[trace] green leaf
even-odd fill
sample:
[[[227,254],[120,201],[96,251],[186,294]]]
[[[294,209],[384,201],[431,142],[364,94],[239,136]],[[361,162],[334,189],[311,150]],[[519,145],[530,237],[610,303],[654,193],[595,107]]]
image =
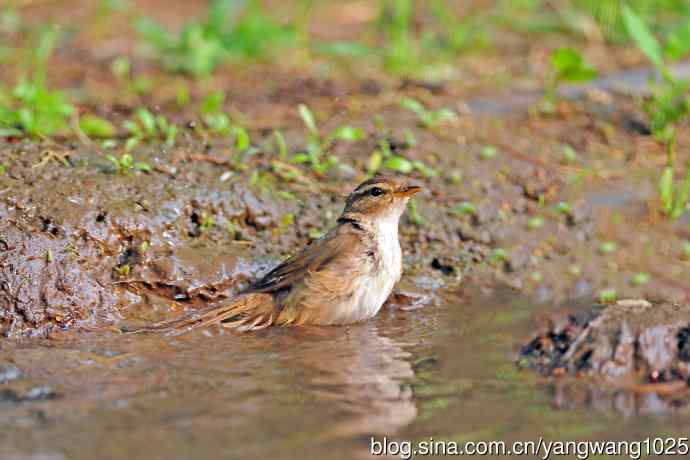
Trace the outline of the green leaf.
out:
[[[86,114],[80,118],[79,123],[80,128],[88,137],[105,139],[113,137],[117,132],[116,127],[109,121],[103,118],[90,114]]]
[[[556,73],[556,78],[558,81],[573,82],[581,82],[591,80],[597,76],[597,71],[592,67],[585,63],[583,58],[579,52],[571,48],[559,48],[552,53],[551,60],[552,66]]]
[[[6,166],[2,164],[0,164],[0,176],[4,175],[6,171]]]
[[[450,211],[455,214],[462,215],[471,215],[476,214],[476,207],[473,203],[466,201],[460,203],[453,207]]]
[[[552,53],[551,60],[552,65],[557,72],[564,72],[571,68],[580,66],[583,60],[580,54],[575,50],[571,48],[558,48]]]
[[[497,152],[497,148],[491,145],[488,145],[483,147],[480,153],[480,158],[486,160],[490,159],[496,156]]]
[[[673,204],[673,208],[670,215],[671,218],[676,219],[680,217],[685,210],[688,201],[688,197],[690,192],[690,171],[688,171],[685,179],[678,190],[677,195]]]
[[[141,123],[145,133],[150,136],[154,136],[156,132],[156,119],[151,112],[144,108],[139,108],[136,112],[137,117]]]
[[[280,159],[283,160],[287,159],[288,151],[286,141],[281,131],[274,129],[273,134],[276,140],[278,148],[278,154]]]
[[[648,273],[644,272],[641,272],[634,275],[631,280],[631,283],[636,286],[640,286],[648,283],[651,279],[651,277]]]
[[[615,302],[617,298],[617,294],[616,290],[612,288],[608,288],[608,289],[601,290],[599,293],[599,301],[602,303],[611,303]]]
[[[599,248],[599,252],[603,254],[611,254],[618,250],[618,244],[614,241],[605,241],[600,244]]]
[[[382,167],[388,169],[405,174],[412,172],[413,168],[413,164],[408,160],[400,156],[395,155],[389,158],[383,163]]]
[[[140,171],[145,172],[149,172],[153,169],[152,168],[149,164],[141,162],[139,162],[134,164],[134,168]]]
[[[409,98],[404,98],[399,102],[402,107],[412,111],[418,115],[426,114],[427,110],[419,101]]]
[[[290,161],[293,163],[298,164],[306,163],[310,162],[311,158],[308,154],[304,153],[297,153],[292,157]]]
[[[528,229],[533,230],[540,229],[538,228],[544,227],[543,226],[545,222],[543,217],[541,216],[537,216],[530,218],[527,223],[527,225]]]
[[[667,37],[665,46],[664,47],[664,55],[672,60],[678,60],[684,57],[690,53],[690,17],[683,24],[671,31]]]
[[[562,154],[563,156],[563,162],[567,164],[572,164],[576,162],[577,160],[577,153],[573,147],[569,145],[565,144],[567,145],[564,145]]]
[[[303,104],[299,104],[298,109],[299,114],[302,119],[304,123],[312,134],[318,135],[318,131],[314,117],[311,111],[307,106]]]
[[[418,160],[414,160],[412,163],[414,169],[418,171],[423,174],[426,178],[436,177],[438,174],[435,170],[428,166],[424,163],[423,162]]]
[[[331,139],[343,140],[352,142],[362,140],[365,136],[364,130],[350,126],[344,125],[345,126],[340,126],[333,131],[330,136]]]
[[[627,4],[623,4],[622,11],[623,22],[628,33],[632,38],[640,49],[650,60],[657,68],[661,69],[665,68],[664,64],[661,46],[648,27],[637,13],[631,8]]]
[[[202,114],[208,114],[220,112],[223,104],[225,100],[225,94],[221,91],[217,91],[209,94],[204,98],[202,102],[201,109]]]
[[[126,140],[124,148],[125,152],[129,152],[139,145],[140,141],[140,137],[131,137]]]
[[[661,177],[659,181],[659,192],[663,210],[666,214],[670,213],[673,207],[673,181],[674,183],[673,174],[673,167],[667,166],[663,171]]]
[[[239,126],[235,126],[232,130],[235,137],[235,148],[241,152],[246,150],[251,146],[249,134],[245,128]]]
[[[509,256],[508,252],[505,249],[501,248],[496,248],[490,253],[489,257],[489,261],[494,264],[508,260]]]
[[[383,161],[383,156],[379,150],[375,150],[369,158],[367,166],[367,172],[372,175],[379,171],[382,165]]]

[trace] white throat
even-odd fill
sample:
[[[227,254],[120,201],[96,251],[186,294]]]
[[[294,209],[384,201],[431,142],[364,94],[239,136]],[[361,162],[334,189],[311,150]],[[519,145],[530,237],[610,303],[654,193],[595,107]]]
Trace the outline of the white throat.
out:
[[[373,268],[371,273],[359,279],[356,293],[351,300],[345,307],[346,315],[350,321],[359,321],[370,318],[377,314],[381,307],[389,296],[402,274],[402,256],[398,234],[398,226],[400,218],[405,208],[406,200],[397,207],[392,209],[384,215],[379,215],[375,218],[365,223],[375,235],[378,257],[377,266]]]

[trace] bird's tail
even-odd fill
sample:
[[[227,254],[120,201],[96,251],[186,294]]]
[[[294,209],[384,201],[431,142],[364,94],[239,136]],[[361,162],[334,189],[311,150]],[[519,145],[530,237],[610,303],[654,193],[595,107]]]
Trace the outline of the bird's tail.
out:
[[[248,294],[234,299],[229,303],[211,306],[170,320],[164,321],[141,327],[126,327],[121,330],[127,333],[156,332],[177,335],[196,329],[214,324],[218,324],[241,332],[254,331],[263,329],[275,323],[278,312],[274,306],[272,296],[268,294]]]

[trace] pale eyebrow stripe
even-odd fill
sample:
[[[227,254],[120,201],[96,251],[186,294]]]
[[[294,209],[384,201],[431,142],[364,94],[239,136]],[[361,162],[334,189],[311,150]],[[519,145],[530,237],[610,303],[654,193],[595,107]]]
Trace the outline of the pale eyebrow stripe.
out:
[[[388,191],[384,185],[382,184],[370,184],[365,188],[357,191],[357,194],[362,194],[366,193],[372,189],[377,187],[383,189],[384,193],[388,193]]]

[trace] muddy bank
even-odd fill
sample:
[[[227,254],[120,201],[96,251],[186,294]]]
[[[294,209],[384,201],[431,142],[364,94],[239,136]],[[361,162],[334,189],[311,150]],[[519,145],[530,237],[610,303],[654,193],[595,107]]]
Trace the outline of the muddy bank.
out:
[[[292,233],[279,234],[280,217],[296,207],[279,199],[268,200],[258,191],[252,191],[231,181],[220,182],[213,168],[197,164],[193,171],[180,166],[178,174],[116,173],[99,157],[87,151],[69,150],[60,154],[66,164],[56,168],[39,162],[48,156],[57,154],[40,146],[19,147],[22,153],[2,179],[3,192],[0,198],[0,334],[7,336],[48,333],[54,329],[108,324],[120,319],[126,309],[148,315],[157,309],[172,310],[230,295],[236,287],[267,265],[261,254],[280,255],[282,248],[290,247],[297,237]],[[258,235],[266,241],[247,257],[247,242]],[[135,306],[144,304],[147,308],[138,310]]]
[[[604,395],[610,395],[610,389],[624,390],[628,393],[665,395],[682,393],[687,395],[690,384],[690,306],[686,304],[652,303],[642,300],[623,300],[611,305],[549,314],[545,318],[540,332],[521,349],[518,365],[532,368],[544,375],[557,377],[571,375],[584,378],[590,383],[597,382],[596,386],[589,386],[588,398],[595,401],[605,399]],[[573,390],[573,385],[555,384],[557,399],[563,401],[588,399],[581,396],[583,391]],[[634,412],[628,403],[624,412]],[[598,386],[600,391],[591,391]]]
[[[470,272],[488,284],[498,281],[534,296],[537,302],[559,302],[568,298],[597,298],[604,289],[636,297],[682,302],[689,291],[683,279],[690,269],[681,248],[686,236],[676,223],[659,221],[650,204],[655,176],[647,172],[652,157],[599,157],[588,146],[604,147],[600,132],[592,132],[592,124],[624,124],[631,101],[622,98],[606,102],[611,110],[601,111],[601,104],[587,99],[563,103],[568,116],[522,118],[516,115],[499,122],[465,113],[449,124],[431,130],[421,127],[413,114],[390,102],[382,108],[380,116],[390,128],[381,129],[365,108],[346,114],[337,112],[325,123],[324,132],[346,123],[365,130],[365,140],[332,147],[342,163],[323,176],[293,164],[288,177],[277,165],[271,132],[252,130],[252,153],[236,152],[228,139],[199,139],[185,131],[177,146],[143,145],[133,151],[134,160],[150,165],[150,171],[117,171],[105,157],[106,151],[80,142],[32,143],[6,139],[0,146],[0,162],[7,167],[0,179],[0,331],[7,336],[45,334],[57,329],[113,325],[124,318],[147,321],[231,295],[245,282],[328,229],[342,209],[342,197],[365,176],[372,151],[385,142],[395,153],[433,168],[431,175],[416,171],[411,174],[425,189],[400,225],[406,273],[425,276],[432,285],[460,282]],[[625,132],[606,137],[607,148],[620,153],[630,141],[648,148],[644,135]],[[304,148],[305,134],[300,122],[294,119],[284,129],[290,153]],[[576,168],[555,161],[565,142],[582,147]],[[637,189],[619,181],[620,168],[626,168],[643,178]],[[414,132],[417,144],[405,143],[406,132]],[[496,144],[488,152],[486,138]],[[626,222],[637,222],[633,232]]]

